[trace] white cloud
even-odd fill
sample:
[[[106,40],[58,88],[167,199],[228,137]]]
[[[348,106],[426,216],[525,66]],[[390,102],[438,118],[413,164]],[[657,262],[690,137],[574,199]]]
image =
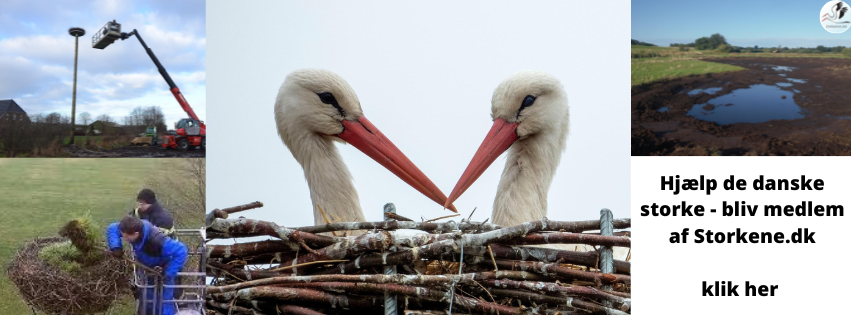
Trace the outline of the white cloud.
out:
[[[93,7],[96,8],[97,12],[101,15],[112,16],[116,15],[123,9],[122,6],[126,1],[112,0],[98,0],[93,3]]]
[[[120,41],[102,50],[91,48],[91,35],[110,20],[117,20],[126,32],[138,29],[145,41],[154,52],[200,116],[204,116],[206,76],[205,2],[200,0],[184,1],[129,1],[107,0],[89,1],[3,0],[0,16],[0,81],[0,99],[13,98],[31,114],[55,111],[70,115],[73,78],[74,54],[74,38],[67,33],[69,26],[83,27],[88,33],[79,39],[79,50],[77,92],[77,112],[87,111],[93,115],[108,114],[119,119],[138,106],[161,106],[170,122],[185,116],[169,91],[165,82],[136,38]]]
[[[24,56],[28,59],[54,64],[62,62],[73,62],[74,39],[71,35],[61,36],[36,35],[36,36],[6,38],[0,41],[0,55],[15,56]],[[59,48],[62,47],[70,47],[70,50],[64,50]],[[87,43],[86,39],[82,39],[83,43]]]

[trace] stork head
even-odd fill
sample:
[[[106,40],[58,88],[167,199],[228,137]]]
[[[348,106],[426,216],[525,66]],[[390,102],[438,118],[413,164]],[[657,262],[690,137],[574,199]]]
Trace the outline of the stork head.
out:
[[[529,141],[534,138],[540,137],[564,135],[568,132],[569,114],[567,99],[563,86],[555,77],[540,71],[524,71],[511,76],[498,85],[493,94],[492,101],[491,116],[494,122],[492,127],[450,195],[446,204],[450,204],[463,194],[495,160],[515,142]]]
[[[373,159],[429,198],[441,205],[445,205],[446,197],[429,178],[418,169],[407,157],[364,116],[360,103],[354,91],[342,77],[330,71],[319,69],[301,69],[289,74],[280,89],[276,100],[275,115],[278,132],[285,145],[294,153],[305,139],[312,137],[321,137],[332,140],[342,141],[350,144]],[[457,211],[451,205],[450,210]]]
[[[297,127],[303,131],[323,135],[337,135],[344,131],[343,121],[357,121],[363,114],[357,95],[343,78],[332,72],[320,69],[301,69],[289,74],[280,89],[276,104],[276,118],[280,133],[282,127],[292,128]],[[288,123],[295,126],[282,125],[282,123]]]

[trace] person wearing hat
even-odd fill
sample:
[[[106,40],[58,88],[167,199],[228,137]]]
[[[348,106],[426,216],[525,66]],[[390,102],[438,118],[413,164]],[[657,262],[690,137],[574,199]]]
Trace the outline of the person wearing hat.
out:
[[[179,241],[163,235],[152,223],[127,214],[120,222],[110,224],[106,231],[107,247],[113,257],[123,257],[123,248],[122,239],[131,244],[136,261],[149,268],[159,268],[164,285],[161,296],[154,296],[154,287],[147,289],[146,296],[150,297],[155,303],[145,305],[146,313],[153,314],[154,307],[162,307],[162,315],[174,315],[176,311],[175,302],[162,303],[166,300],[173,300],[175,292],[173,286],[176,281],[178,272],[183,268],[188,256],[187,247]],[[152,286],[155,282],[150,271],[145,283]]]
[[[137,207],[132,211],[129,214],[141,219],[148,221],[160,229],[163,234],[170,235],[174,232],[174,222],[171,214],[167,211],[157,202],[155,193],[150,189],[145,188],[140,191],[137,196]]]

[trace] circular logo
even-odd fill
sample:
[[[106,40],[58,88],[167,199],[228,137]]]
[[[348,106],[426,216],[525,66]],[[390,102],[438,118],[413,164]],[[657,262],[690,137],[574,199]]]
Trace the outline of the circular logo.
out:
[[[831,33],[844,33],[851,25],[851,12],[849,12],[849,5],[842,1],[833,0],[826,3],[821,10],[819,20],[824,29]]]

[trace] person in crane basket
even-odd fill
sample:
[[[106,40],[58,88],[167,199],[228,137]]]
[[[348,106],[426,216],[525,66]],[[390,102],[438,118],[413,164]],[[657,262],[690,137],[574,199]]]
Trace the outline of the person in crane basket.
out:
[[[140,263],[150,268],[161,267],[164,286],[171,286],[175,284],[178,272],[183,268],[188,256],[187,247],[177,240],[167,237],[161,233],[159,229],[147,221],[128,215],[119,222],[110,224],[106,231],[107,246],[112,255],[119,258],[123,256],[122,238],[131,244],[136,260]],[[154,297],[154,288],[149,288],[146,295],[156,300],[153,307],[162,307],[162,315],[174,315],[176,311],[175,303],[162,303],[163,300],[172,300],[174,295],[174,288],[164,287],[160,297]],[[153,279],[147,278],[148,285],[153,285]],[[147,305],[146,309],[153,311],[151,305]]]
[[[150,189],[145,188],[139,192],[136,199],[137,203],[136,208],[128,213],[130,215],[148,221],[158,228],[159,228],[162,233],[168,236],[172,235],[174,231],[174,221],[172,215],[158,203],[154,192]]]

